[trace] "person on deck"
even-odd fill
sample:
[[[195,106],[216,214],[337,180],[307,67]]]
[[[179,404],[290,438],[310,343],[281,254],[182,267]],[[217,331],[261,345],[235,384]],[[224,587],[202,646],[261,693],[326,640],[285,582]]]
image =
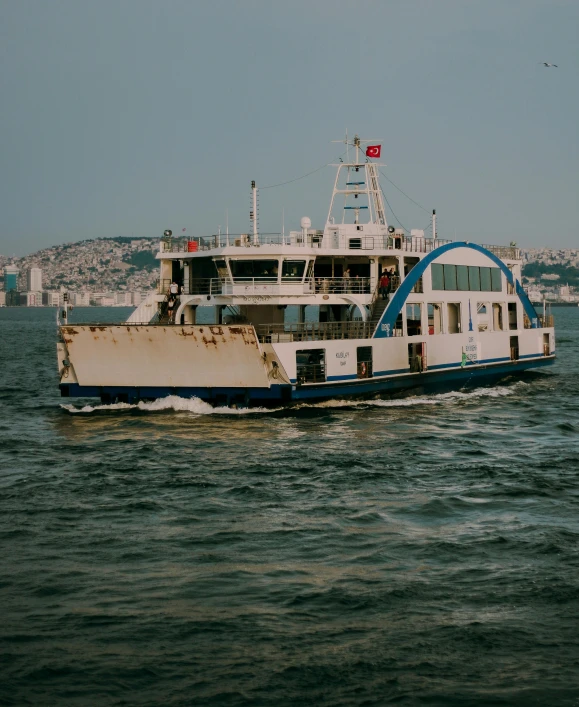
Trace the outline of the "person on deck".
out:
[[[383,271],[380,281],[380,293],[383,300],[386,300],[388,297],[390,281],[387,271]]]

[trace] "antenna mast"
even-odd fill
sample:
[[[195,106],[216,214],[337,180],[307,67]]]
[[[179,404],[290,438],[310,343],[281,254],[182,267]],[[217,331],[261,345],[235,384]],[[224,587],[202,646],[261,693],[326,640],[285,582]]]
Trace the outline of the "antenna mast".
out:
[[[252,221],[253,229],[253,244],[256,245],[260,242],[259,241],[257,226],[257,189],[255,180],[252,180],[251,184],[252,192],[252,209],[250,212],[250,220]]]

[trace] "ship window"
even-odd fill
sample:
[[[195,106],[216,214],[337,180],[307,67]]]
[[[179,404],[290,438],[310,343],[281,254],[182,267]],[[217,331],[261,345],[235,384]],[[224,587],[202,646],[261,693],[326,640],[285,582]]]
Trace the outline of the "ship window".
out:
[[[406,303],[406,314],[407,334],[408,336],[419,335],[422,333],[421,320],[421,307],[420,303]]]
[[[428,303],[427,307],[428,315],[428,331],[429,335],[442,334],[442,305],[439,303]]]
[[[235,260],[231,259],[230,263],[232,274],[235,279],[242,279],[265,278],[269,280],[277,280],[278,264],[278,260]]]
[[[502,283],[501,270],[498,268],[491,268],[491,281],[492,291],[497,292],[502,292]]]
[[[444,290],[457,290],[457,286],[456,265],[445,264],[443,265],[444,273]]]
[[[466,291],[469,290],[469,277],[468,266],[463,265],[456,266],[457,276],[457,286],[458,290]]]
[[[493,303],[492,307],[493,309],[493,329],[496,331],[500,331],[504,330],[503,317],[503,308],[502,304],[498,303]]]
[[[435,263],[431,265],[431,269],[432,287],[433,290],[444,290],[444,278],[443,265]]]
[[[296,350],[296,372],[298,384],[322,382],[326,381],[325,349],[306,349],[306,350]]]
[[[373,350],[371,346],[357,347],[357,378],[371,378],[373,374],[373,367],[372,354]]]
[[[460,303],[448,303],[447,306],[448,315],[447,319],[448,325],[448,334],[461,333],[461,307]]]
[[[480,287],[481,291],[488,292],[492,290],[491,283],[491,267],[480,267]]]
[[[480,269],[477,267],[469,266],[469,282],[471,291],[480,291],[481,287],[480,274]]]
[[[295,261],[291,260],[284,260],[282,270],[282,279],[301,280],[305,269],[306,261],[304,260]]]
[[[508,305],[508,312],[509,330],[515,330],[518,328],[517,323],[517,306],[515,302],[509,302]]]
[[[490,327],[489,307],[488,303],[482,302],[477,303],[477,323],[479,332],[484,332],[489,331]]]

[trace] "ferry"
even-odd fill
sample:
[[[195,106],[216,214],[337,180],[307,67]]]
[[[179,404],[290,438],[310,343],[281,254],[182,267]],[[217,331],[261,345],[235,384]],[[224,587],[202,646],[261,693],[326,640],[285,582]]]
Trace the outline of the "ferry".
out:
[[[70,322],[67,303],[59,315],[57,353],[62,397],[97,397],[104,403],[150,400],[172,395],[198,398],[215,406],[271,406],[336,398],[388,396],[414,390],[444,390],[490,384],[525,370],[552,365],[556,356],[553,315],[538,314],[521,285],[522,260],[517,245],[499,246],[438,238],[435,210],[428,237],[422,229],[407,231],[387,223],[380,177],[380,145],[370,145],[356,136],[345,160],[334,165],[336,174],[325,227],[313,228],[309,217],[301,217],[299,229],[277,234],[259,233],[257,214],[258,187],[252,182],[251,228],[246,234],[177,238],[168,229],[160,240],[158,284],[124,324],[87,324]]]

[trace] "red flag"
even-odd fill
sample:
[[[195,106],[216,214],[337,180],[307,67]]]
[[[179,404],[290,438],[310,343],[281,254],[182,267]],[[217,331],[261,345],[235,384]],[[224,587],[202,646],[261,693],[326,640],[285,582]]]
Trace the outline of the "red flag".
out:
[[[381,145],[373,145],[371,146],[369,145],[366,150],[366,156],[372,158],[380,158],[381,150]]]

